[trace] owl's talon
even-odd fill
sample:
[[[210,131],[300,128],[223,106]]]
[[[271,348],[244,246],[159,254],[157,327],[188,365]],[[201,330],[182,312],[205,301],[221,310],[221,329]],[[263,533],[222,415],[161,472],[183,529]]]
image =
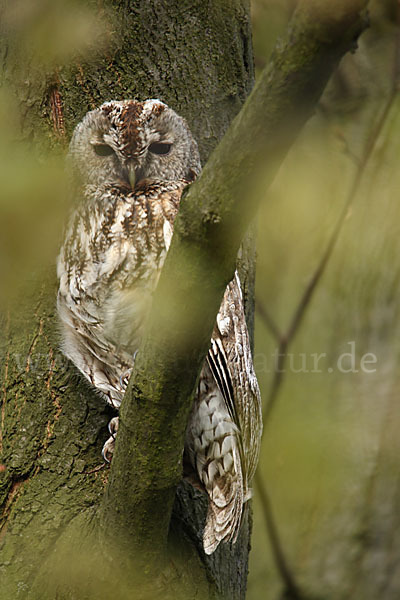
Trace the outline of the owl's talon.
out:
[[[108,426],[109,433],[110,433],[112,437],[116,437],[115,436],[118,430],[119,424],[119,417],[115,417],[109,421]]]
[[[111,434],[109,438],[105,443],[102,450],[102,457],[107,463],[111,463],[114,451],[116,437],[119,425],[119,417],[115,417],[108,422],[108,427],[110,434]]]
[[[103,446],[102,452],[102,456],[105,462],[110,463],[112,459],[114,451],[115,443],[115,439],[112,435],[105,443]]]

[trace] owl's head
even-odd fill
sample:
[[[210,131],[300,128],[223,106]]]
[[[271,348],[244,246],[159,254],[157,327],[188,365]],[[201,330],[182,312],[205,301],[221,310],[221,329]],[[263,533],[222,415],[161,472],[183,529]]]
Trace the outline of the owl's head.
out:
[[[77,126],[71,140],[68,158],[69,166],[74,177],[78,176],[79,181],[84,184],[126,184],[133,188],[143,179],[171,181],[182,179],[193,180],[200,171],[200,160],[196,142],[193,138],[185,120],[159,100],[150,99],[143,102],[131,100],[106,102],[97,109],[89,112]]]

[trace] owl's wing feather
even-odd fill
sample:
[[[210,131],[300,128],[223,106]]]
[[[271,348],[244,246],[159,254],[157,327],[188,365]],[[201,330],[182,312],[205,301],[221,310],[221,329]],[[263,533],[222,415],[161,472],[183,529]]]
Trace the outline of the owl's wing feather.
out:
[[[235,541],[239,531],[243,509],[243,504],[251,495],[250,484],[257,463],[261,433],[261,399],[257,381],[254,371],[239,279],[236,272],[235,277],[227,287],[217,318],[206,363],[200,379],[200,405],[198,409],[198,416],[203,425],[199,441],[194,439],[197,470],[209,496],[209,506],[203,537],[204,551],[208,554],[213,552],[221,541]],[[212,375],[214,385],[208,378]]]
[[[242,459],[245,486],[253,478],[258,458],[261,433],[262,429],[262,417],[261,396],[253,364],[250,344],[239,277],[236,271],[235,276],[227,286],[217,318],[217,322],[213,332],[211,347],[207,357],[219,388],[224,398],[227,408],[240,432],[240,452]]]
[[[243,483],[241,477],[241,460],[238,451],[237,446],[233,445],[231,453],[232,461],[231,473],[227,470],[223,476],[216,476],[210,483],[209,502],[206,522],[203,534],[203,544],[206,555],[214,552],[222,540],[235,542],[237,538],[240,526],[243,507]]]
[[[207,361],[220,390],[226,403],[227,408],[232,419],[236,424],[238,421],[234,400],[234,392],[224,349],[221,340],[218,338],[212,338],[211,343],[211,347],[207,355]]]

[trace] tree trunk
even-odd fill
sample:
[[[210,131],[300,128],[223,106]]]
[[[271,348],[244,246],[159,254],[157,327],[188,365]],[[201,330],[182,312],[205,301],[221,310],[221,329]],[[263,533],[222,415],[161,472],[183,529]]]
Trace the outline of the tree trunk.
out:
[[[107,436],[106,425],[113,413],[82,380],[60,352],[55,312],[56,279],[53,261],[32,277],[31,285],[24,286],[24,298],[18,304],[18,310],[8,311],[2,320],[1,349],[1,435],[2,465],[0,494],[2,546],[0,564],[2,598],[26,597],[78,597],[106,595],[117,589],[117,597],[124,597],[122,589],[103,581],[106,587],[85,589],[82,576],[82,563],[88,560],[87,549],[76,550],[80,560],[73,560],[69,553],[59,570],[51,555],[62,557],[64,540],[79,538],[80,531],[85,531],[102,497],[108,474],[108,468],[98,470],[102,445]],[[20,109],[22,138],[42,147],[55,148],[68,140],[73,129],[87,111],[110,99],[158,97],[186,118],[199,144],[203,164],[248,95],[253,83],[253,64],[248,0],[205,2],[201,0],[174,0],[167,3],[156,0],[107,1],[103,3],[100,13],[109,24],[106,33],[109,38],[107,49],[86,60],[77,57],[62,67],[43,67],[14,34],[3,37],[0,48],[3,67],[2,83],[12,90]],[[205,497],[184,482],[178,488],[171,527],[171,538],[176,541],[175,571],[163,572],[173,597],[218,597],[245,598],[249,542],[249,518],[244,519],[239,541],[231,547],[224,544],[209,559],[204,556],[201,539],[206,507]],[[252,324],[254,267],[252,242],[248,242],[241,266],[249,320]],[[188,565],[184,569],[179,555],[185,556]]]

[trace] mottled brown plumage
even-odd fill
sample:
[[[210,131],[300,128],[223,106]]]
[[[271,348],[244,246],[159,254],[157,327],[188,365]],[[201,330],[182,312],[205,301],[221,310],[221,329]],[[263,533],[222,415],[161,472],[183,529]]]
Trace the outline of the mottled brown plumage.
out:
[[[116,408],[120,407],[143,332],[143,326],[169,245],[183,189],[200,172],[200,162],[196,144],[184,120],[157,99],[141,103],[133,101],[109,102],[87,114],[74,132],[68,159],[75,205],[58,260],[59,293],[58,304],[64,352],[105,399]],[[198,389],[187,427],[185,452],[200,484],[209,496],[209,508],[203,537],[205,553],[212,553],[221,541],[236,541],[244,503],[250,496],[250,483],[257,463],[261,432],[261,413],[259,389],[253,368],[239,279],[237,273],[226,290],[217,319],[207,359],[201,372]],[[103,453],[109,459],[112,455],[118,422],[116,417],[110,423],[111,438],[105,443]]]

